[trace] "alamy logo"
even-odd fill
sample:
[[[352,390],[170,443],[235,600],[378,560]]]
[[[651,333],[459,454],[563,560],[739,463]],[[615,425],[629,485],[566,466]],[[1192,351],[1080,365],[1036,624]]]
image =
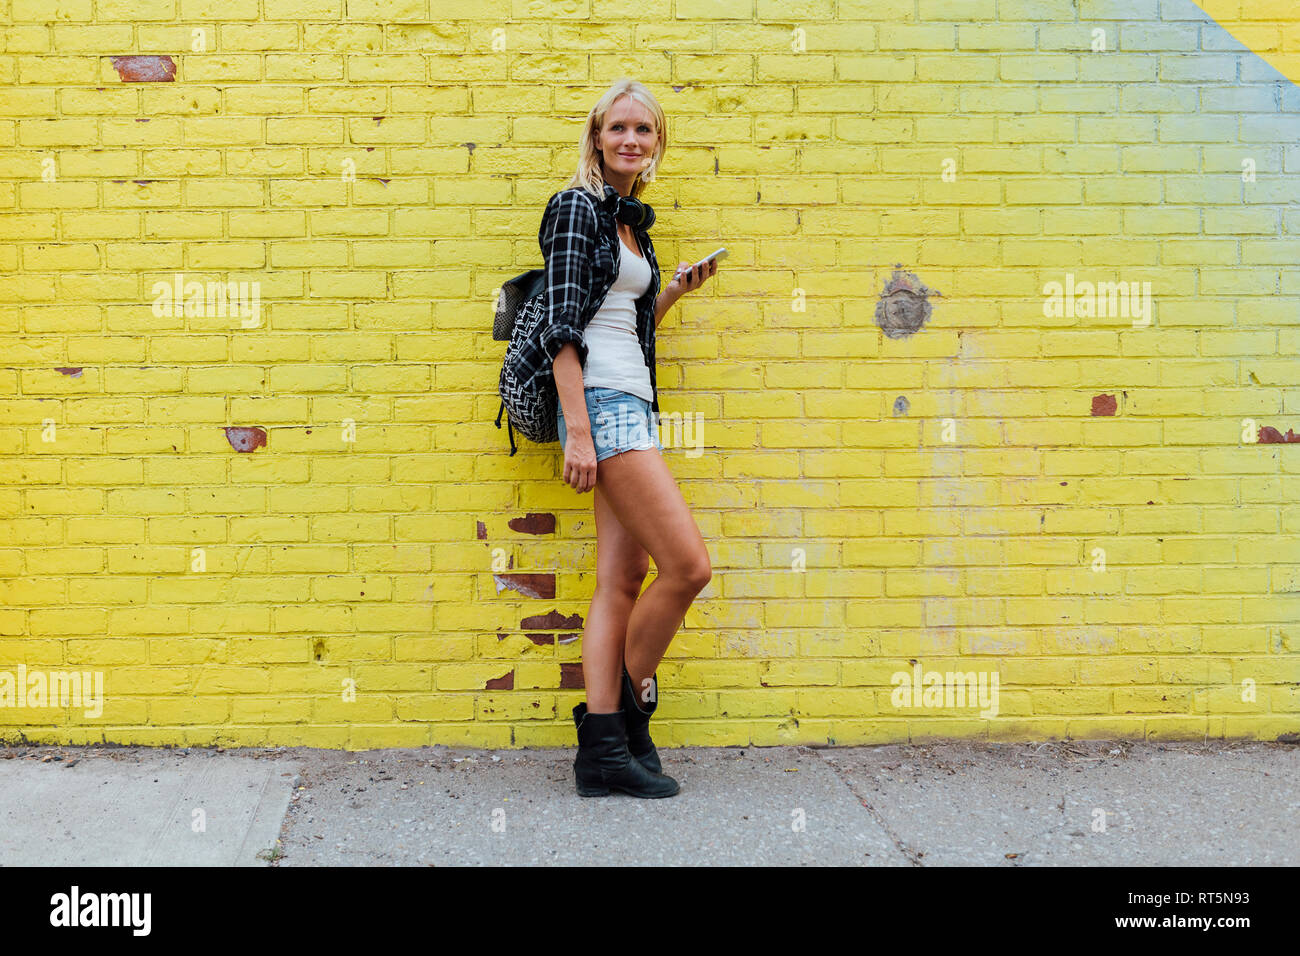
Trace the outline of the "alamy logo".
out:
[[[97,893],[81,894],[78,886],[73,885],[69,893],[56,893],[51,898],[50,926],[59,927],[89,927],[132,926],[134,936],[148,936],[151,930],[151,893]]]
[[[255,328],[260,326],[260,281],[185,281],[182,273],[174,273],[172,282],[161,280],[155,282],[151,290],[154,297],[151,310],[156,317],[200,316],[205,317],[240,317],[242,328]]]
[[[686,452],[686,457],[700,457],[703,446],[703,414],[698,412],[688,414],[673,412],[656,414],[652,411],[648,417],[621,406],[612,411],[599,407],[593,424],[594,436],[602,445],[614,444],[623,449],[651,447],[650,428],[654,429],[663,448],[694,446]]]
[[[1044,297],[1043,316],[1050,318],[1120,317],[1133,319],[1134,327],[1150,325],[1152,315],[1152,283],[1148,281],[1139,283],[1126,281],[1094,283],[1086,280],[1076,283],[1073,273],[1067,273],[1064,284],[1053,281],[1046,284],[1043,290]]]
[[[8,671],[0,671],[0,707],[26,708],[57,707],[82,707],[87,718],[96,718],[102,715],[104,700],[103,690],[104,676],[103,671],[33,671],[29,673],[25,664],[19,664],[16,675]]]
[[[923,671],[919,663],[914,663],[910,674],[906,671],[895,672],[890,679],[895,688],[891,694],[891,703],[896,708],[936,708],[981,707],[979,717],[995,718],[999,711],[999,672],[957,672]]]

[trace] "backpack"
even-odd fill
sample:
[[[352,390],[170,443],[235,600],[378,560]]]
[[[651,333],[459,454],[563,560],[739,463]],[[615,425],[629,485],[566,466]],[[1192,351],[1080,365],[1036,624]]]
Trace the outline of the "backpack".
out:
[[[558,441],[557,409],[558,395],[549,363],[535,369],[521,358],[525,353],[535,357],[541,350],[541,333],[545,325],[545,270],[540,268],[528,271],[504,283],[498,295],[493,330],[493,340],[508,342],[499,380],[500,406],[495,425],[500,429],[503,412],[508,415],[507,428],[512,456],[516,453],[515,430],[531,441],[542,444]]]

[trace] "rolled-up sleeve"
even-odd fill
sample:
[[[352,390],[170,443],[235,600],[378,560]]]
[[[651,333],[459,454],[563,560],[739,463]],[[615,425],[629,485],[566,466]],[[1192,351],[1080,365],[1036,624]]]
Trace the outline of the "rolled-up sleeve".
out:
[[[551,364],[565,344],[572,342],[577,348],[581,365],[585,368],[587,355],[581,322],[581,309],[587,297],[592,279],[592,255],[598,223],[592,201],[570,189],[553,195],[545,210],[539,234],[539,241],[545,262],[546,287],[544,297],[546,320],[541,336],[541,343],[547,363]]]

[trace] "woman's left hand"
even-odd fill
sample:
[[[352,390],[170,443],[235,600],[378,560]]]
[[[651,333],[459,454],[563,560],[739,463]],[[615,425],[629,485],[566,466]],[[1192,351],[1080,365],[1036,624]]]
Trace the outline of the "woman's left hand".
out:
[[[697,268],[691,269],[692,263],[684,261],[678,264],[676,276],[665,288],[675,299],[686,293],[696,290],[710,277],[716,273],[719,262],[715,259]]]

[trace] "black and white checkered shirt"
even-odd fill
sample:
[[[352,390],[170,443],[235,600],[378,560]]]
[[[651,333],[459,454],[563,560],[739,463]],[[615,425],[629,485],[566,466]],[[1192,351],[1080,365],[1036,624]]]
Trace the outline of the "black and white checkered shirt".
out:
[[[619,194],[615,188],[605,183],[603,200],[598,200],[582,187],[573,187],[553,194],[545,207],[539,232],[539,242],[545,261],[546,286],[544,303],[547,319],[541,337],[542,355],[521,356],[521,364],[531,364],[538,369],[549,369],[564,344],[574,342],[584,371],[587,363],[587,348],[582,338],[586,326],[599,309],[618,274],[620,255],[615,208]],[[637,333],[652,385],[654,413],[659,413],[655,369],[655,333],[654,306],[660,287],[660,274],[648,230],[632,227],[638,244],[650,267],[652,279],[647,291],[636,301]]]

